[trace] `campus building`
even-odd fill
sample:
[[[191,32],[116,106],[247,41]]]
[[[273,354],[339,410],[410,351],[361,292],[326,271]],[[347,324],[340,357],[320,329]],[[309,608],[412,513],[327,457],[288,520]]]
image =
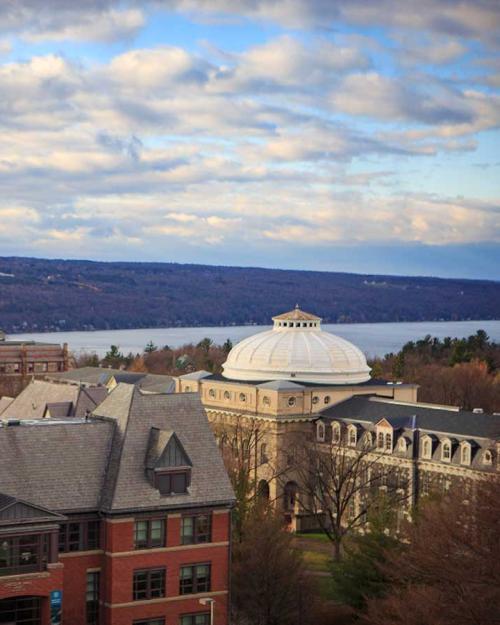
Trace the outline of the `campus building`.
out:
[[[70,357],[67,344],[63,345],[30,341],[7,340],[4,333],[0,331],[0,396],[15,396],[26,386],[33,377],[38,378],[43,377],[50,373],[63,372],[68,370],[70,366]]]
[[[298,496],[299,486],[293,470],[296,440],[309,441],[325,452],[334,444],[345,445],[359,454],[368,447],[378,460],[381,489],[391,487],[385,481],[397,482],[405,492],[401,498],[407,509],[420,496],[434,490],[445,491],[460,480],[466,489],[478,477],[498,470],[498,449],[495,442],[500,436],[500,416],[483,414],[480,410],[467,412],[454,407],[418,403],[416,385],[373,379],[364,354],[352,343],[322,330],[321,319],[298,308],[273,318],[274,328],[250,337],[237,344],[229,354],[221,376],[200,371],[178,377],[176,392],[199,392],[220,446],[225,449],[243,428],[252,433],[253,440],[247,438],[243,443],[252,449],[251,461],[259,491],[283,511],[293,528],[308,529],[313,521],[304,510]]]
[[[233,504],[232,490],[203,408],[196,395],[150,394],[131,384],[119,384],[87,418],[49,418],[30,420],[3,420],[0,425],[0,624],[48,625],[209,625],[211,608],[217,625],[227,625],[230,529],[230,510]]]

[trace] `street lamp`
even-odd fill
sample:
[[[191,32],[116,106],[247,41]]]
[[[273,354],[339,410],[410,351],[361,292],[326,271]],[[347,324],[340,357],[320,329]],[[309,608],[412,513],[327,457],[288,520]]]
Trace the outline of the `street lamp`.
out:
[[[199,603],[203,605],[210,605],[210,625],[214,625],[214,610],[215,600],[212,598],[201,598],[200,600],[199,598]]]

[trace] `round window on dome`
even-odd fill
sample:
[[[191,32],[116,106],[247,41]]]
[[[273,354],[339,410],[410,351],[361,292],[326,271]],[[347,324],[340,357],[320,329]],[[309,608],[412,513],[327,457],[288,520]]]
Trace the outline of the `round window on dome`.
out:
[[[330,396],[325,396],[324,399],[324,404],[329,404],[331,400]]]
[[[294,397],[290,397],[288,400],[288,406],[292,407],[296,405],[296,398]]]
[[[216,395],[215,390],[216,389],[211,388],[208,393],[210,398],[215,398]]]
[[[229,391],[225,391],[223,396],[225,397],[223,398],[229,400],[230,399],[230,395]]]
[[[312,404],[317,404],[319,401],[319,397],[317,396],[313,396],[312,400]]]
[[[246,402],[246,395],[244,393],[240,393],[239,398],[240,401],[242,402]]]

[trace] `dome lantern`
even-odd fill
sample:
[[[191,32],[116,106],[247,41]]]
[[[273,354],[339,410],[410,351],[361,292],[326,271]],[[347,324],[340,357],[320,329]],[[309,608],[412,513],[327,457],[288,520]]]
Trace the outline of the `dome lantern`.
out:
[[[223,367],[223,376],[228,379],[243,381],[291,380],[295,382],[307,382],[321,384],[357,384],[367,381],[370,377],[370,369],[362,352],[354,345],[346,340],[322,330],[320,317],[303,311],[297,305],[294,310],[273,317],[273,329],[244,339],[231,350]]]

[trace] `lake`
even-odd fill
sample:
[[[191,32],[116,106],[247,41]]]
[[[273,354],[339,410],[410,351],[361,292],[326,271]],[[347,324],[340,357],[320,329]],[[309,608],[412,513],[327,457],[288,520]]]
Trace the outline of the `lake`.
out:
[[[61,343],[67,342],[73,353],[94,352],[103,357],[111,344],[117,345],[124,354],[142,352],[147,343],[151,341],[160,348],[166,345],[175,348],[187,343],[196,343],[206,337],[210,338],[216,343],[221,344],[228,338],[235,343],[253,334],[270,329],[270,326],[228,326],[224,327],[196,327],[114,330],[19,334],[10,336],[18,340],[30,340]],[[358,346],[368,357],[382,356],[389,352],[396,352],[408,341],[422,338],[428,334],[441,338],[448,336],[455,337],[465,337],[475,333],[479,329],[484,329],[492,339],[500,343],[500,320],[489,321],[432,322],[373,323],[353,324],[325,324],[323,329],[346,339]]]

